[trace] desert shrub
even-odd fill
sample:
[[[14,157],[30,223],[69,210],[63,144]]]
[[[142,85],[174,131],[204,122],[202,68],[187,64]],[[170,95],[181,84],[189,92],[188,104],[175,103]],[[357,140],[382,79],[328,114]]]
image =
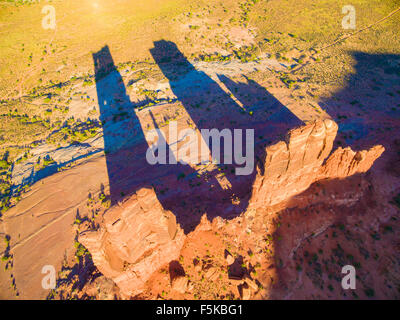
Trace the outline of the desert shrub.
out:
[[[84,87],[93,85],[93,81],[90,79],[85,79],[83,82],[82,86]]]
[[[368,288],[364,290],[364,291],[368,298],[369,297],[373,297],[374,295],[374,290],[372,288]]]
[[[400,192],[393,200],[395,205],[400,209]]]
[[[9,163],[5,160],[0,160],[0,169],[7,169],[9,167]]]

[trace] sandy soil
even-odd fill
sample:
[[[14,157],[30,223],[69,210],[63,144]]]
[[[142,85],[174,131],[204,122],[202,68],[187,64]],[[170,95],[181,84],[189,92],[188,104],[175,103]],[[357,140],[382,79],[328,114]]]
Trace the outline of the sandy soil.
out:
[[[398,134],[400,127],[397,109],[388,109],[398,103],[398,95],[387,95],[384,89],[376,90],[374,97],[367,97],[369,90],[358,90],[350,81],[347,89],[333,93],[337,98],[321,100],[326,113],[315,108],[316,98],[310,97],[300,103],[291,96],[297,89],[290,89],[282,84],[265,89],[271,83],[279,83],[275,76],[255,81],[227,73],[230,77],[219,74],[220,66],[211,65],[212,75],[208,76],[195,71],[182,81],[172,82],[182,94],[180,102],[164,103],[135,112],[139,122],[121,122],[116,127],[147,131],[158,125],[169,140],[166,124],[168,120],[175,118],[182,127],[201,126],[205,118],[211,127],[229,126],[233,118],[239,128],[254,127],[262,134],[258,145],[264,145],[281,138],[294,123],[287,120],[293,118],[300,123],[318,117],[331,117],[339,122],[339,142],[356,148],[369,147],[376,143],[384,144],[386,151],[367,174],[340,181],[326,181],[315,184],[308,190],[276,208],[269,208],[262,212],[242,214],[236,211],[236,217],[226,221],[210,215],[189,233],[179,260],[161,268],[149,281],[147,291],[137,298],[168,299],[182,298],[217,299],[252,298],[256,299],[333,298],[399,298],[399,249],[398,236],[399,210],[391,201],[400,192],[399,159],[400,146]],[[98,198],[101,193],[125,196],[145,183],[154,182],[159,191],[173,179],[176,186],[177,167],[166,169],[157,176],[147,167],[141,167],[139,150],[146,150],[147,140],[132,137],[131,131],[117,130],[111,125],[108,129],[112,137],[131,144],[136,150],[123,149],[114,160],[98,154],[82,160],[70,169],[54,174],[35,183],[16,206],[7,211],[0,223],[1,235],[10,237],[9,246],[2,244],[1,250],[11,252],[11,261],[1,264],[0,278],[1,298],[28,298],[41,299],[49,296],[49,291],[41,288],[42,275],[41,270],[44,265],[54,265],[60,279],[67,274],[66,281],[60,283],[56,298],[77,298],[100,297],[118,297],[118,290],[104,279],[86,258],[76,260],[76,249],[74,241],[78,232],[88,228],[95,228],[106,208]],[[218,98],[228,99],[235,108],[223,109],[224,104],[209,104],[215,109],[210,113],[187,106],[185,102],[203,98],[204,92],[193,95],[189,80],[213,79],[219,89],[209,95],[209,99]],[[217,195],[209,182],[200,187],[211,190],[208,199],[191,199],[190,207],[198,220],[208,211],[217,212],[212,200]],[[340,288],[341,268],[344,264],[356,264],[359,285],[351,294]],[[184,272],[189,284],[188,293],[180,293],[173,284],[174,274]],[[183,194],[188,197],[194,189],[186,178],[180,188],[167,191],[165,204],[168,204],[168,192]],[[382,85],[391,90],[400,89],[395,77],[382,75]],[[245,199],[251,185],[250,177],[245,190],[236,190],[233,175],[225,177],[232,182],[235,193]],[[372,85],[373,80],[364,76],[362,67],[358,74],[366,85]],[[189,171],[192,177],[205,168],[194,165]],[[131,159],[128,165],[110,167],[110,163],[121,163],[121,159]],[[254,112],[254,116],[239,113],[242,107]],[[247,92],[248,96],[235,95],[235,88]],[[207,172],[215,173],[216,168],[211,166]],[[125,83],[118,83],[119,88],[125,89]],[[234,95],[235,100],[226,93],[226,89]]]

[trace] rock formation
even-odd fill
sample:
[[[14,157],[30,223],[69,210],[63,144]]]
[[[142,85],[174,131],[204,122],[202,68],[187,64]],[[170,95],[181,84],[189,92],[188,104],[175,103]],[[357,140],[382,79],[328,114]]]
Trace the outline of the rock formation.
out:
[[[86,232],[80,235],[79,240],[90,252],[97,268],[107,277],[112,279],[119,287],[123,295],[127,297],[133,296],[141,292],[147,279],[160,267],[178,257],[185,238],[183,231],[176,222],[175,216],[169,211],[164,210],[159,202],[153,189],[149,188],[142,188],[137,193],[121,204],[113,207],[105,214],[102,228],[98,231]]]
[[[384,150],[384,146],[378,145],[373,147],[368,150],[364,150],[355,152],[350,147],[344,148],[339,148],[335,150],[332,154],[327,160],[325,165],[319,170],[319,174],[318,179],[329,178],[344,178],[352,175],[356,173],[362,173],[368,171],[373,164],[376,159],[380,157]]]
[[[334,178],[343,178],[358,173],[366,172],[377,158],[383,153],[384,147],[380,145],[375,146],[368,150],[354,152],[350,147],[336,149],[324,163],[325,160],[331,152],[338,128],[337,124],[329,119],[316,121],[290,131],[286,142],[282,141],[266,148],[266,155],[263,168],[259,168],[253,187],[249,208],[257,209],[275,205],[305,190],[313,183],[321,179]]]
[[[78,240],[91,252],[94,262],[101,272],[116,283],[124,296],[129,297],[141,293],[145,287],[145,283],[155,271],[178,257],[186,237],[172,212],[164,210],[152,188],[143,188],[127,200],[106,212],[102,228],[98,231],[83,233]],[[248,209],[262,209],[279,203],[307,189],[312,183],[321,179],[334,178],[343,178],[359,172],[366,172],[385,149],[381,146],[376,146],[367,151],[354,152],[349,148],[338,148],[328,157],[331,152],[338,128],[334,121],[328,119],[316,121],[290,131],[286,142],[282,141],[266,148],[266,155],[263,168],[259,168],[253,186]],[[181,276],[171,283],[178,292],[184,292],[187,285],[186,279]],[[243,300],[250,297],[247,288],[242,288]],[[202,220],[197,230],[205,227],[208,221]]]

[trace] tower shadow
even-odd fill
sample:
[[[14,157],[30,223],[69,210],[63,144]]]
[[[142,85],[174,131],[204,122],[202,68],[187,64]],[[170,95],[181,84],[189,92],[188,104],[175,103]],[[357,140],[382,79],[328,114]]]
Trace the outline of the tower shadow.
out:
[[[224,75],[216,75],[217,79],[223,83],[233,93],[230,94],[222,89],[220,85],[206,73],[194,67],[172,41],[161,40],[155,42],[150,52],[164,75],[169,81],[172,92],[182,104],[195,125],[199,129],[215,128],[220,132],[226,128],[232,132],[236,129],[254,129],[255,143],[255,153],[256,159],[255,166],[263,170],[262,166],[265,158],[265,146],[283,139],[289,130],[304,123],[298,118],[263,87],[254,81],[246,78],[247,82],[241,82],[237,83]],[[227,166],[227,177],[232,186],[233,193],[244,197],[253,183],[255,170],[248,176],[228,175],[233,170],[241,166],[237,163]],[[212,148],[212,141],[207,141],[207,137],[203,135],[204,142]],[[244,108],[234,100],[233,96],[243,104]],[[245,150],[245,141],[242,141],[241,150]],[[234,155],[237,151],[233,144],[232,148]],[[224,156],[221,152],[220,159]]]
[[[268,290],[270,299],[372,299],[367,292],[372,290],[375,299],[399,299],[399,282],[396,277],[387,277],[387,274],[394,274],[398,267],[395,259],[387,260],[381,257],[392,254],[395,234],[382,232],[382,236],[368,232],[381,224],[380,231],[388,220],[393,224],[398,220],[395,216],[390,219],[377,222],[376,218],[383,210],[384,202],[393,200],[381,196],[387,191],[378,189],[374,175],[369,172],[338,179],[321,180],[314,183],[306,190],[290,199],[286,207],[279,214],[280,227],[271,232],[277,278]],[[330,96],[319,101],[321,105],[338,125],[339,129],[333,148],[349,146],[354,150],[368,149],[377,144],[383,145],[386,149],[384,153],[376,162],[384,163],[384,167],[376,170],[383,181],[392,181],[389,176],[399,179],[400,157],[400,131],[400,54],[374,54],[362,52],[351,52],[354,62],[354,72],[346,77],[345,85]],[[345,290],[341,283],[343,276],[341,268],[347,265],[362,266],[363,276],[357,275],[357,287],[352,290]],[[379,239],[381,244],[375,244],[376,235]],[[360,229],[354,220],[363,225]],[[387,245],[382,245],[382,241],[388,241]],[[333,194],[335,201],[329,199]],[[305,290],[306,283],[311,285]],[[379,269],[386,269],[383,274]]]
[[[145,169],[147,165],[145,161],[145,151],[143,144],[146,140],[139,120],[134,110],[134,107],[127,94],[123,80],[115,65],[107,45],[93,55],[95,74],[96,88],[99,106],[100,118],[103,128],[104,146],[109,182],[110,193],[112,205],[125,195],[124,176],[132,170],[137,173],[141,170]],[[128,146],[132,146],[135,152],[131,153],[125,152]],[[134,187],[131,186],[133,194],[135,192]],[[129,183],[135,185],[134,180]]]
[[[346,78],[344,87],[340,89],[331,96],[320,101],[321,105],[338,124],[339,128],[336,143],[337,146],[350,146],[354,148],[361,149],[369,148],[374,144],[383,144],[387,150],[390,150],[390,143],[391,139],[386,139],[382,140],[379,136],[386,131],[390,137],[395,137],[396,133],[393,127],[400,114],[400,55],[396,54],[374,54],[356,51],[350,53],[355,61],[354,68],[354,73],[352,73]]]
[[[129,97],[126,93],[124,82],[114,63],[110,52],[108,46],[104,46],[99,52],[93,54],[95,70],[96,89],[97,93],[100,113],[100,118],[103,127],[104,145],[109,182],[111,201],[113,205],[119,200],[126,196],[133,194],[139,189],[146,186],[152,186],[152,182],[159,176],[163,175],[175,168],[169,165],[150,165],[146,159],[146,153],[148,146],[142,126],[138,117],[135,111],[135,105],[131,102]],[[179,165],[174,169],[179,170]],[[157,129],[157,123],[154,124]]]
[[[152,187],[164,208],[169,209],[176,214],[177,221],[187,234],[199,221],[201,217],[193,218],[189,227],[180,214],[175,212],[174,208],[164,204],[170,197],[177,198],[177,184],[187,184],[187,181],[180,181],[179,176],[183,174],[186,178],[191,176],[195,173],[190,166],[179,163],[175,164],[149,164],[146,155],[149,145],[146,139],[144,130],[135,110],[135,104],[131,102],[126,90],[123,80],[115,65],[108,46],[104,46],[100,51],[93,54],[95,73],[96,86],[101,120],[103,128],[104,146],[109,184],[111,206],[124,198],[133,194],[143,187]],[[150,115],[155,129],[159,129],[158,125],[150,110]],[[157,138],[159,142],[165,138],[160,134]],[[166,154],[168,159],[170,151],[167,144]],[[179,200],[169,200],[173,203]]]
[[[141,188],[152,186],[164,209],[172,211],[186,234],[195,229],[204,213],[210,221],[218,216],[228,219],[236,217],[246,209],[256,169],[247,175],[236,175],[234,170],[244,164],[221,164],[207,174],[207,178],[199,177],[198,172],[189,165],[178,162],[174,164],[149,164],[145,156],[149,146],[145,136],[145,131],[137,115],[134,105],[127,94],[123,80],[115,65],[108,47],[106,46],[93,55],[97,93],[104,138],[104,146],[112,205],[123,198],[133,194]],[[262,87],[252,81],[239,85],[226,77],[220,76],[228,86],[238,85],[239,91],[256,90],[258,102],[244,111],[220,85],[205,73],[197,70],[184,56],[172,42],[162,40],[154,43],[154,47],[150,51],[154,59],[169,82],[172,90],[197,128],[202,129],[232,130],[239,129],[254,129],[256,140],[254,169],[264,162],[266,144],[281,138],[291,128],[302,123]],[[224,189],[219,183],[217,177],[221,172],[232,187]],[[271,110],[287,110],[279,115],[271,115]],[[154,128],[159,129],[154,115],[150,112]],[[209,141],[202,136],[211,151],[213,147],[213,140]],[[246,140],[242,137],[242,150],[246,150]],[[240,203],[233,204],[232,198],[240,199]],[[171,150],[167,145],[167,159]],[[231,151],[236,152],[234,145]]]

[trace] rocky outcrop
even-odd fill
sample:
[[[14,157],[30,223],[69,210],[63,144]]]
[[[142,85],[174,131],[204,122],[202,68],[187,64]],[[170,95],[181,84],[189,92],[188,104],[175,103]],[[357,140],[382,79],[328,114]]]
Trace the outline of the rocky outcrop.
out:
[[[332,178],[343,178],[358,173],[367,171],[378,157],[383,153],[384,149],[381,145],[375,146],[369,150],[355,152],[349,148],[339,148],[323,163],[331,152],[338,128],[337,124],[329,119],[316,121],[290,131],[286,141],[281,141],[266,148],[266,155],[263,168],[259,168],[253,187],[249,209],[272,206],[281,202],[305,190],[313,183],[321,179]]]
[[[98,269],[107,277],[112,279],[118,286],[123,297],[131,297],[144,291],[146,282],[156,270],[178,258],[185,239],[184,233],[172,212],[164,210],[152,188],[142,188],[127,200],[105,212],[102,229],[83,233],[78,240],[89,250]],[[316,121],[290,131],[287,139],[266,148],[266,155],[263,168],[258,168],[248,209],[261,209],[278,204],[306,190],[315,181],[330,178],[344,178],[353,174],[367,171],[384,150],[383,146],[375,146],[369,150],[356,152],[348,148],[339,148],[331,154],[338,127],[334,121],[328,119]],[[184,273],[171,280],[171,285],[176,292],[184,293],[188,285]],[[210,224],[205,215],[196,230],[201,231],[210,229]],[[248,287],[242,287],[243,299],[249,298]],[[233,256],[226,260],[231,263],[230,270],[234,270]]]
[[[344,148],[339,148],[335,150],[332,154],[327,160],[325,165],[321,168],[319,172],[318,179],[331,178],[344,178],[352,175],[356,173],[362,173],[368,171],[371,167],[376,159],[380,157],[384,150],[384,146],[378,145],[373,147],[368,150],[364,150],[355,152],[350,147]]]
[[[149,188],[142,188],[137,193],[121,204],[113,207],[105,214],[102,228],[98,231],[86,232],[80,235],[79,240],[90,252],[97,268],[107,277],[112,279],[120,288],[122,295],[128,297],[136,295],[143,291],[145,283],[155,270],[178,257],[185,238],[183,231],[177,223],[174,215],[169,211],[164,210],[159,202],[153,189]]]

